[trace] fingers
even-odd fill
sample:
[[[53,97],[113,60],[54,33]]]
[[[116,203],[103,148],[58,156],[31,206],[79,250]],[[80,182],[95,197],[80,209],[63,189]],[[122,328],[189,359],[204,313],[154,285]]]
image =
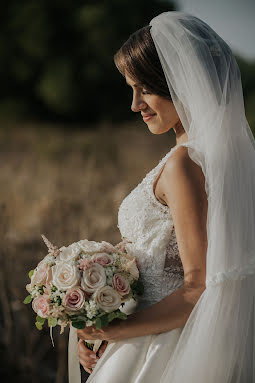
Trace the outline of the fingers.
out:
[[[103,339],[101,340],[106,339],[105,336],[104,331],[103,329],[99,329],[97,330],[95,326],[88,326],[83,329],[78,329],[77,332],[78,337],[84,340],[88,340]]]
[[[86,329],[77,330],[77,333],[78,337],[85,340],[85,339],[89,339],[88,340],[93,338],[93,337],[91,338],[92,332],[91,328],[84,328]]]
[[[96,364],[99,359],[93,351],[88,349],[84,344],[83,340],[80,339],[78,343],[78,354],[80,363],[87,372],[90,373],[93,371],[88,369],[93,369],[96,365]]]

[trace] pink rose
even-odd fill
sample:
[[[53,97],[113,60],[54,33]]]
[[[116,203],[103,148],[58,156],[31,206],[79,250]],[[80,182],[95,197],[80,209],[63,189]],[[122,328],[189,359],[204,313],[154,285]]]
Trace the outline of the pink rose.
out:
[[[113,257],[110,255],[106,253],[97,253],[99,254],[95,254],[92,258],[94,262],[99,264],[103,266],[108,266],[113,264],[114,262]]]
[[[120,274],[118,273],[116,273],[113,277],[113,286],[118,293],[122,296],[126,295],[128,294],[130,290],[130,286],[129,281]]]
[[[37,313],[40,317],[45,318],[48,316],[49,310],[49,296],[45,294],[37,297],[33,300],[32,305],[33,310]]]
[[[101,242],[103,246],[102,251],[110,254],[115,253],[116,253],[116,249],[117,250],[111,243],[104,241]]]
[[[63,305],[71,311],[76,311],[80,310],[83,306],[85,301],[85,296],[84,291],[78,286],[76,286],[68,290],[67,291],[65,297],[63,301]]]
[[[84,271],[89,268],[91,267],[94,262],[90,259],[86,258],[82,258],[84,259],[80,259],[78,262],[79,266],[80,269]]]
[[[34,272],[31,278],[31,287],[33,287],[35,285],[39,286],[42,285],[49,286],[49,285],[52,280],[52,271],[50,266],[46,264],[44,264],[40,262],[39,264],[34,271]]]

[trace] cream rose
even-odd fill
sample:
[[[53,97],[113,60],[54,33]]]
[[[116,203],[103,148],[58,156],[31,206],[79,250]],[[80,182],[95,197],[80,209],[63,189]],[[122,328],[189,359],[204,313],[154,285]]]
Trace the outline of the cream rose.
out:
[[[97,289],[102,287],[106,285],[106,276],[105,272],[104,267],[99,264],[95,263],[92,266],[83,271],[82,277],[81,280],[81,286],[86,292],[90,293],[94,293]]]
[[[136,279],[140,278],[139,277],[139,271],[137,267],[136,260],[135,258],[131,260],[126,263],[123,267],[124,270],[128,272]]]
[[[37,297],[32,301],[32,307],[33,309],[40,317],[45,318],[48,316],[49,310],[49,296],[44,294]]]
[[[129,293],[130,289],[130,285],[128,280],[120,274],[118,273],[117,273],[112,277],[113,286],[118,293],[122,296],[126,295]]]
[[[52,280],[52,271],[50,266],[46,264],[42,263],[40,263],[36,268],[31,278],[31,288],[35,286],[35,285],[39,286],[42,285],[49,286],[49,284]]]
[[[80,240],[82,241],[77,242],[77,244],[84,253],[87,253],[92,255],[93,253],[97,253],[103,251],[104,247],[104,246],[102,243],[94,241],[90,241],[86,239],[84,240]]]
[[[80,254],[81,250],[80,246],[75,243],[67,247],[61,247],[60,250],[59,258],[58,259],[62,261],[68,261],[76,257]]]
[[[52,282],[58,289],[67,290],[77,285],[79,285],[80,279],[80,273],[77,267],[70,262],[60,262],[58,263],[52,267],[53,277]]]
[[[111,312],[117,309],[118,309],[121,304],[121,298],[119,294],[110,286],[105,286],[101,288],[96,291],[95,296],[95,300],[99,306],[101,308],[106,312]]]
[[[83,306],[85,301],[85,295],[83,291],[79,286],[76,286],[68,290],[67,291],[65,297],[63,301],[63,306],[64,306],[71,311],[76,311],[80,310]]]
[[[102,253],[98,253],[92,256],[92,260],[96,263],[97,263],[103,266],[108,266],[113,264],[114,262],[113,257],[107,253],[103,252]]]

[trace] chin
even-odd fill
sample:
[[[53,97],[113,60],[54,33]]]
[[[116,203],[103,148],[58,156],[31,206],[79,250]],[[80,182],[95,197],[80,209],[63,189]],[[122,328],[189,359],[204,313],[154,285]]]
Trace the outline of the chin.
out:
[[[169,130],[170,129],[165,129],[154,127],[150,128],[148,125],[148,127],[151,132],[152,133],[156,135],[158,135],[163,134]]]
[[[151,133],[156,135],[161,134],[161,132],[157,130],[153,129],[151,129],[148,125],[148,129],[149,129]]]

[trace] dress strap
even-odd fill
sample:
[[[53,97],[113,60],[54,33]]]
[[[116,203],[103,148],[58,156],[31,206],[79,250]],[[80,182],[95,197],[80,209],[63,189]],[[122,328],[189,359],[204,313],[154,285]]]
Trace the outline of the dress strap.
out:
[[[159,207],[163,212],[167,212],[170,208],[166,205],[163,205],[156,197],[154,193],[154,182],[159,175],[163,169],[165,163],[172,153],[180,146],[186,146],[185,143],[181,143],[183,144],[178,144],[171,148],[169,152],[159,161],[158,165],[151,170],[144,178],[142,182],[146,189],[151,201]]]
[[[169,152],[165,155],[159,163],[161,166],[162,164],[162,163],[166,162],[166,161],[169,157],[178,147],[183,146],[188,147],[189,143],[183,142],[185,143],[182,143],[178,144],[171,148]]]

